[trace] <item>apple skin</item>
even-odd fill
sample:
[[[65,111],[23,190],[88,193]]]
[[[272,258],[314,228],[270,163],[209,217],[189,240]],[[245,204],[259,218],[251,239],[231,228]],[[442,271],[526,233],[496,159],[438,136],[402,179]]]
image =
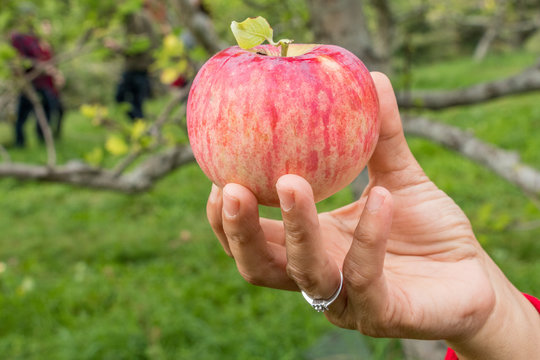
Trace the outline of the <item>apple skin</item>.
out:
[[[304,55],[286,57],[263,55],[234,46],[217,53],[204,64],[193,81],[187,104],[187,123],[189,139],[197,162],[208,178],[221,188],[228,183],[238,183],[250,189],[261,205],[280,206],[275,185],[281,175],[295,174],[303,177],[311,184],[316,202],[325,199],[350,184],[366,165],[373,152],[378,138],[380,125],[378,118],[379,105],[376,90],[369,71],[355,55],[343,48],[331,45],[315,45]],[[269,54],[279,54],[274,46],[262,45],[254,49]],[[295,46],[311,47],[308,45],[292,44],[290,49]]]

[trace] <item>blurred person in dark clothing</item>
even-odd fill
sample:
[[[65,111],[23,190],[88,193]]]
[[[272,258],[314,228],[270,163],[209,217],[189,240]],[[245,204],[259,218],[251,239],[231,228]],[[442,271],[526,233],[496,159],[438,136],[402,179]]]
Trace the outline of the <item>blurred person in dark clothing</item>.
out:
[[[153,52],[159,45],[159,39],[154,29],[152,19],[150,13],[146,9],[148,2],[145,0],[145,7],[138,12],[126,15],[124,20],[125,32],[125,41],[122,45],[111,39],[105,40],[105,46],[123,56],[124,60],[124,67],[122,76],[116,90],[115,98],[116,102],[121,103],[127,102],[131,105],[128,115],[132,120],[144,118],[144,111],[143,107],[144,103],[151,95],[151,85],[149,73],[149,67],[154,62]]]
[[[33,17],[29,15],[24,26],[24,31],[15,31],[11,33],[11,43],[21,57],[28,60],[30,65],[24,68],[24,74],[20,74],[28,77],[34,89],[39,97],[48,122],[55,137],[59,138],[61,130],[61,125],[63,114],[63,106],[61,101],[59,89],[64,85],[64,79],[61,73],[54,66],[51,62],[53,56],[53,52],[49,44],[39,37],[33,23]],[[34,106],[26,94],[22,91],[19,96],[17,108],[17,115],[14,130],[14,145],[18,147],[24,147],[26,142],[24,131],[24,126],[31,112],[35,112]],[[42,31],[45,35],[49,35],[51,30],[50,22],[44,20],[41,24]],[[43,129],[36,120],[36,130],[39,140],[44,141]]]

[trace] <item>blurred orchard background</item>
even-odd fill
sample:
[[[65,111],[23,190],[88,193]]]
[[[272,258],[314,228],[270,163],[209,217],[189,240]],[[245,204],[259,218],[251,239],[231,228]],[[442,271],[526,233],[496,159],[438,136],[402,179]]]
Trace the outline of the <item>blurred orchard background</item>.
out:
[[[0,359],[392,359],[415,358],[407,344],[395,339],[370,339],[354,332],[336,330],[306,304],[299,294],[252,287],[237,274],[233,260],[225,255],[206,221],[205,204],[211,185],[193,160],[185,132],[185,103],[191,80],[206,58],[235,41],[229,29],[231,21],[262,14],[273,25],[275,38],[292,38],[297,43],[330,43],[344,46],[358,55],[370,69],[387,72],[396,88],[411,149],[430,177],[462,207],[471,220],[479,241],[521,291],[540,295],[540,2],[533,0],[328,0],[167,0],[114,0],[0,0]],[[12,148],[12,135],[19,93],[36,94],[23,70],[30,65],[9,44],[12,31],[25,32],[31,26],[55,53],[46,64],[59,70],[65,80],[61,92],[65,110],[61,138],[45,128],[45,143],[36,140],[33,116],[26,122],[27,147]],[[123,71],[124,59],[111,44],[122,45],[127,53],[145,53],[154,59],[149,68],[153,97],[144,103],[145,117],[132,121],[126,114],[126,106],[115,102],[115,89]],[[318,205],[321,212],[349,203],[360,193],[365,182],[362,176],[354,185]],[[133,16],[143,16],[151,22],[144,32],[135,32],[128,25]],[[268,216],[280,216],[274,209],[261,209]]]

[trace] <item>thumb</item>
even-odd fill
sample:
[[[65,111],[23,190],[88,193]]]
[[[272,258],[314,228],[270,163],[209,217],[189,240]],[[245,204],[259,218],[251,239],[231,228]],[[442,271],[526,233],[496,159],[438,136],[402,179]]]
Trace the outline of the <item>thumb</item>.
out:
[[[385,288],[383,278],[383,269],[387,239],[391,228],[393,204],[392,197],[389,191],[377,185],[370,190],[367,201],[355,232],[353,242],[344,262],[344,276],[349,293],[355,293],[354,297],[359,296],[359,300],[363,302],[368,301],[368,306],[374,304],[370,299],[380,303],[382,292]]]
[[[399,188],[416,180],[418,176],[425,176],[421,168],[415,159],[409,148],[404,134],[396,98],[390,80],[382,73],[373,72],[372,75],[377,91],[379,102],[380,135],[374,152],[368,164],[370,179],[374,178],[378,178],[378,184],[384,185],[390,190]]]

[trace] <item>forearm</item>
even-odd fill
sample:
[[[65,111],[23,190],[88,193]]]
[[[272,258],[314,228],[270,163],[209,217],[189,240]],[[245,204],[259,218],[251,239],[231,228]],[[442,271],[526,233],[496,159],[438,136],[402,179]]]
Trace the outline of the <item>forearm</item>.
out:
[[[540,316],[537,311],[532,305],[509,281],[489,257],[487,262],[496,296],[496,301],[493,311],[485,323],[476,334],[468,338],[448,340],[449,346],[455,350],[460,360],[477,360],[530,359],[537,358],[540,354]]]

